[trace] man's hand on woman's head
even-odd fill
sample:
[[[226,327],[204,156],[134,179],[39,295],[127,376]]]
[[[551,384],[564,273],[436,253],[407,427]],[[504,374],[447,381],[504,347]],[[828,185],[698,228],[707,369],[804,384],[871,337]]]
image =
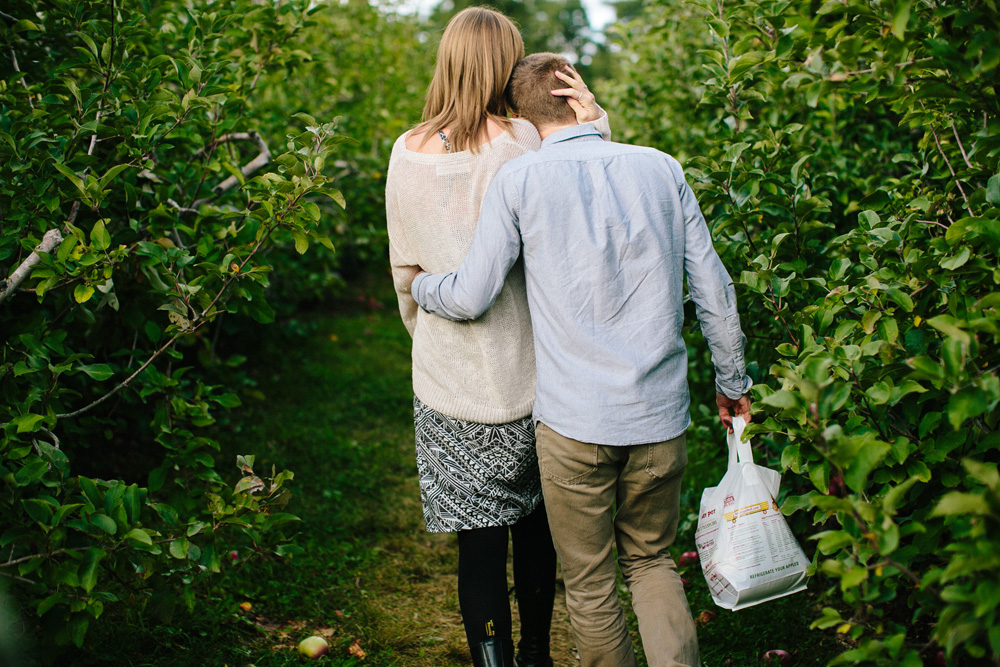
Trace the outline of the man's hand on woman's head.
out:
[[[743,417],[748,424],[751,421],[750,412],[751,401],[749,393],[742,396],[738,399],[731,399],[721,393],[717,393],[716,401],[720,418],[730,433],[733,431],[732,424],[733,418],[737,416]]]
[[[567,83],[569,87],[550,91],[554,95],[565,97],[570,106],[576,114],[578,123],[584,123],[596,121],[604,115],[604,111],[596,102],[596,97],[590,91],[580,75],[571,67],[566,65],[566,72],[559,71],[555,72],[556,77]]]

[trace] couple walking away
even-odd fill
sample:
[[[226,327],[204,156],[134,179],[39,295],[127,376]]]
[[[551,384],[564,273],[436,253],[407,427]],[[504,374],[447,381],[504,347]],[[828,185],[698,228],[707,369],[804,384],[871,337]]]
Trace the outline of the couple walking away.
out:
[[[661,151],[611,142],[607,117],[569,62],[554,54],[524,55],[520,33],[506,16],[482,7],[458,12],[443,34],[421,124],[398,139],[391,154],[386,193],[390,260],[402,318],[412,338],[416,454],[426,526],[431,532],[457,532],[459,548],[459,602],[473,662],[478,666],[552,666],[549,642],[558,554],[577,649],[583,666],[629,667],[637,663],[618,599],[614,551],[632,596],[644,650],[650,667],[699,664],[695,627],[669,549],[676,531],[688,425],[687,352],[682,336],[684,277],[715,364],[718,412],[727,428],[735,414],[749,418],[750,406],[741,332],[732,282],[714,249],[706,223],[678,162]],[[513,547],[514,589],[520,617],[520,638],[515,655],[506,573],[508,529]]]

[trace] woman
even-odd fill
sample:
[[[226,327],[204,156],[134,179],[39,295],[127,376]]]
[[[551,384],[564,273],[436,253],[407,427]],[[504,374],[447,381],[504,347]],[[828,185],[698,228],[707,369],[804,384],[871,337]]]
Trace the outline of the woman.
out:
[[[391,264],[402,318],[413,339],[413,373],[416,452],[427,531],[459,533],[459,600],[467,637],[475,666],[550,667],[549,636],[554,594],[555,557],[541,496],[531,416],[535,374],[531,329],[522,270],[514,269],[493,307],[479,321],[455,323],[421,312],[406,290],[415,265],[434,273],[452,271],[460,265],[471,242],[483,197],[497,170],[509,160],[541,146],[536,129],[524,120],[509,119],[504,90],[515,64],[524,54],[522,38],[509,18],[492,10],[475,7],[461,11],[449,23],[440,42],[435,73],[427,94],[422,123],[395,141],[387,176],[386,198]],[[570,86],[552,93],[567,97],[581,122],[600,120],[608,137],[606,118],[577,74],[572,71],[559,77]],[[515,592],[521,620],[521,636],[515,661],[506,574],[508,527],[512,536]]]

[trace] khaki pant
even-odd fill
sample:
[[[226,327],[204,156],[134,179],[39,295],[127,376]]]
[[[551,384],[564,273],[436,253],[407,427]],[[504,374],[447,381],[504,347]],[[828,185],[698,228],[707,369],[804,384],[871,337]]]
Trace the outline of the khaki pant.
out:
[[[681,480],[687,460],[685,436],[649,445],[615,446],[588,444],[567,438],[539,423],[535,432],[545,505],[567,591],[567,605],[583,667],[635,667],[636,660],[618,596],[612,545],[617,544],[619,564],[631,594],[649,667],[695,667],[699,664],[696,632],[679,575],[668,552],[677,528]]]

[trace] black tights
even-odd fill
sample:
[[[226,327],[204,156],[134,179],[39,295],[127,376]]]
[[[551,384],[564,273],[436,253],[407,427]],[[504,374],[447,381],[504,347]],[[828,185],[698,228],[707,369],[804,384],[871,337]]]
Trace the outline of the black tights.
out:
[[[458,531],[459,573],[458,588],[460,605],[468,642],[472,646],[494,637],[500,640],[511,640],[512,626],[506,574],[508,527],[501,526]],[[510,527],[513,550],[513,566],[515,590],[521,623],[521,636],[535,637],[547,643],[550,628],[554,593],[556,559],[543,503],[533,512]]]

